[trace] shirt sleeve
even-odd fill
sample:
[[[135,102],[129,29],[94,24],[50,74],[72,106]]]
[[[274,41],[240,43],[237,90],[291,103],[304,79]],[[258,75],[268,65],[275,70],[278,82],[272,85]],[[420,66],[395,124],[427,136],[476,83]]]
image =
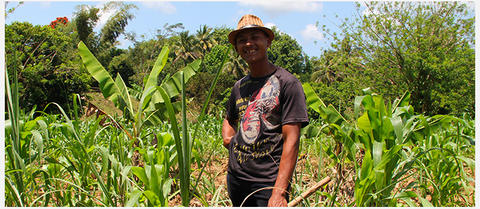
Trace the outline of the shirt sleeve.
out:
[[[230,125],[234,127],[237,126],[236,120],[237,122],[238,120],[238,111],[236,107],[236,101],[235,90],[236,85],[235,84],[231,91],[229,98],[226,104],[226,118],[230,124]]]
[[[290,123],[301,123],[301,127],[305,127],[309,122],[308,118],[308,114],[306,106],[306,100],[304,92],[301,83],[297,80],[291,80],[285,84],[283,89],[282,106],[282,125]]]

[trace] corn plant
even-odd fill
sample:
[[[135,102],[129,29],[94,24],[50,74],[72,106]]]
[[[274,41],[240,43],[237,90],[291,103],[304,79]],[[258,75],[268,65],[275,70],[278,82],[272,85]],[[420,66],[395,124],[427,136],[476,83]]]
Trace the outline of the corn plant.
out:
[[[177,157],[180,170],[180,188],[183,206],[188,206],[191,198],[190,191],[190,168],[192,153],[193,143],[197,133],[198,133],[198,122],[194,129],[193,138],[188,131],[186,111],[185,80],[185,76],[180,71],[181,99],[181,111],[182,125],[181,131],[178,127],[178,124],[173,106],[169,100],[169,94],[161,86],[156,88],[163,98],[165,102],[172,127],[172,131],[174,136],[177,153]],[[207,97],[197,121],[202,121],[208,106],[209,101],[212,94],[220,73],[225,63],[227,57],[227,53],[231,48],[231,47],[224,50],[221,56],[223,58],[220,66],[217,71],[215,78],[212,83]],[[180,138],[180,130],[182,134]]]
[[[144,157],[146,165],[143,167],[132,167],[132,173],[139,178],[139,179],[144,185],[144,191],[140,187],[133,190],[130,198],[126,206],[129,207],[134,206],[140,198],[142,194],[148,199],[148,206],[168,206],[168,201],[170,196],[170,192],[173,180],[169,178],[169,169],[173,163],[175,155],[173,154],[174,144],[173,137],[168,133],[162,133],[154,136],[157,140],[157,147],[148,146],[140,150],[140,152]]]
[[[415,167],[420,173],[417,196],[429,196],[431,200],[428,202],[432,206],[452,206],[467,203],[463,206],[467,206],[469,197],[461,194],[460,191],[466,192],[475,190],[470,184],[475,180],[467,175],[467,168],[473,171],[475,166],[473,155],[474,144],[473,137],[466,134],[472,134],[473,127],[468,125],[467,120],[462,119],[451,116],[438,115],[431,117],[420,117],[415,137],[418,142],[418,146],[413,149],[417,152],[424,152],[424,157],[417,159]]]
[[[451,125],[453,117],[440,115],[429,117],[414,114],[413,109],[409,104],[410,95],[406,93],[391,104],[385,102],[381,96],[373,93],[368,89],[364,90],[365,95],[356,97],[354,103],[355,123],[347,122],[331,105],[327,107],[308,84],[304,84],[304,89],[309,107],[318,112],[326,124],[321,128],[333,134],[335,140],[345,145],[347,158],[351,160],[357,151],[362,151],[364,155],[360,163],[354,163],[356,175],[354,192],[355,206],[396,206],[399,200],[403,200],[408,206],[414,206],[412,199],[418,199],[422,206],[432,206],[432,202],[426,199],[426,193],[411,192],[411,188],[425,188],[432,185],[434,191],[428,190],[435,205],[445,205],[450,198],[444,197],[460,188],[459,183],[463,183],[463,188],[467,188],[468,177],[462,169],[464,163],[471,167],[473,161],[468,157],[456,154],[460,151],[455,143],[445,143],[450,138],[463,139],[471,144],[472,139],[467,135],[472,133],[462,134],[459,127],[456,134],[437,136],[432,130],[440,131],[448,129]],[[411,182],[404,187],[398,187],[399,184],[410,178],[419,178],[420,182]],[[330,156],[339,163],[338,159],[343,159],[331,152]],[[421,176],[413,176],[414,170],[422,170]],[[463,145],[464,150],[469,148]]]
[[[16,69],[13,69],[13,85],[11,88],[7,70],[5,70],[7,102],[8,115],[9,117],[6,123],[10,128],[10,131],[8,127],[5,133],[10,134],[10,140],[6,140],[5,150],[7,155],[6,162],[6,174],[5,179],[6,187],[6,191],[9,191],[11,195],[6,198],[11,198],[17,206],[23,207],[25,202],[24,186],[23,179],[25,171],[25,164],[21,155],[23,153],[21,143],[20,133],[21,129],[20,116],[20,109],[18,99],[18,78]]]

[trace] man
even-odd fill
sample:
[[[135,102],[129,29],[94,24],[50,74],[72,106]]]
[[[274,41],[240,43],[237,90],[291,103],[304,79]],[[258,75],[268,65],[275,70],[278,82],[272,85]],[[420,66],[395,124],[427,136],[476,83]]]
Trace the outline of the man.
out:
[[[230,43],[234,46],[236,51],[248,63],[249,74],[235,83],[226,107],[227,111],[226,118],[223,122],[222,133],[224,145],[229,151],[229,158],[227,180],[228,192],[234,206],[287,206],[289,188],[298,155],[300,129],[308,124],[308,119],[304,94],[301,84],[296,77],[284,69],[276,66],[269,62],[267,56],[267,51],[275,37],[271,30],[263,26],[263,22],[257,17],[253,15],[245,15],[239,20],[237,29],[231,32],[228,37]]]

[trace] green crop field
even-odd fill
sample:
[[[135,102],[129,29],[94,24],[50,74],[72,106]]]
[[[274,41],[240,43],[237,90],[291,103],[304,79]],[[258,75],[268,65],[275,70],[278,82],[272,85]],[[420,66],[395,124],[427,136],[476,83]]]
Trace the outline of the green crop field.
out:
[[[168,95],[182,94],[186,69],[178,74],[181,79],[170,82],[180,81],[176,88],[161,85],[153,92],[146,87],[140,102],[129,103],[123,100],[134,101],[127,92],[121,90],[121,80],[112,81],[110,76],[98,77],[99,83],[112,84],[114,88],[102,88],[103,95],[117,95],[116,99],[111,99],[118,108],[124,110],[122,116],[88,113],[79,110],[81,102],[78,95],[73,101],[74,115],[69,115],[56,103],[48,104],[57,108],[62,114],[50,114],[35,109],[25,113],[18,107],[18,83],[15,77],[13,83],[7,85],[8,116],[6,123],[5,201],[8,206],[231,206],[225,187],[228,152],[222,146],[221,134],[222,112],[205,114],[205,107],[194,124],[186,118],[187,103],[183,93],[178,118]],[[321,116],[302,130],[300,155],[292,182],[291,196],[295,198],[324,177],[330,177],[332,181],[301,202],[300,206],[474,206],[474,120],[445,115],[426,116],[414,114],[413,109],[409,104],[410,96],[408,92],[390,104],[368,89],[364,90],[365,95],[355,97],[354,117],[348,121],[331,105],[326,106],[308,83],[304,87],[308,106]],[[106,72],[85,47],[78,46],[90,71]],[[157,109],[147,110],[154,93],[160,93],[166,106],[165,110],[168,117],[162,118]],[[152,73],[160,71],[166,53],[161,53]],[[193,69],[198,65],[188,65]],[[169,94],[162,88],[169,89]]]
[[[5,26],[5,101],[4,198],[6,207],[154,207],[159,206],[182,207],[217,207],[232,206],[226,187],[228,152],[224,147],[221,133],[227,100],[234,82],[248,74],[249,67],[226,39],[232,28],[202,25],[196,33],[185,31],[182,23],[151,29],[158,31],[152,39],[125,32],[126,25],[134,16],[135,3],[117,1],[104,3],[104,8],[80,4],[69,21],[67,17],[58,18],[49,25],[33,25],[28,22],[13,21]],[[355,2],[357,11],[350,19],[336,20],[326,14],[320,21],[334,23],[335,31],[323,25],[322,33],[330,42],[330,48],[321,48],[320,57],[309,57],[296,39],[274,26],[275,39],[266,52],[271,63],[290,71],[302,84],[306,99],[310,124],[301,130],[299,154],[294,174],[291,180],[290,202],[299,197],[299,207],[475,207],[475,19],[470,3],[444,1],[427,3],[402,1]],[[23,2],[7,2],[6,17],[22,7]],[[132,40],[133,45],[127,49],[118,48],[120,34]],[[95,26],[106,11],[115,12],[97,32]],[[309,191],[314,191],[307,197],[301,198]]]

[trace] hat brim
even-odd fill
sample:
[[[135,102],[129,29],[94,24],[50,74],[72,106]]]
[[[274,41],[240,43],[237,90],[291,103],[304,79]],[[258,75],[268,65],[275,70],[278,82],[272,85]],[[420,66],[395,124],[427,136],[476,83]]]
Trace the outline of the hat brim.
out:
[[[258,29],[264,31],[266,34],[267,32],[268,37],[272,40],[274,39],[274,33],[268,28],[260,26],[254,25],[249,25],[233,31],[229,33],[228,38],[229,42],[234,46],[235,46],[235,41],[237,34],[247,29]]]

